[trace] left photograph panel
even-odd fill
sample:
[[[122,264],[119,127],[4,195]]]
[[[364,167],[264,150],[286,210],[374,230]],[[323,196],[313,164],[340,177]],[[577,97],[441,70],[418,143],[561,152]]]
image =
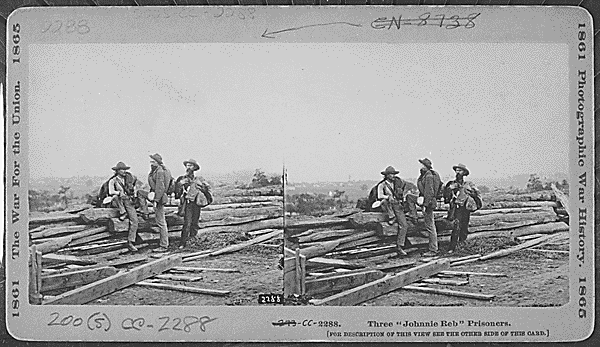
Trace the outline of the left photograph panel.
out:
[[[29,47],[28,112],[29,300],[32,305],[169,305],[182,306],[259,305],[259,294],[282,293],[283,209],[283,160],[268,124],[277,121],[264,116],[268,104],[260,103],[259,91],[244,79],[245,71],[252,69],[253,62],[241,58],[252,46],[225,44],[146,43],[142,44],[99,43],[95,44],[34,44]]]

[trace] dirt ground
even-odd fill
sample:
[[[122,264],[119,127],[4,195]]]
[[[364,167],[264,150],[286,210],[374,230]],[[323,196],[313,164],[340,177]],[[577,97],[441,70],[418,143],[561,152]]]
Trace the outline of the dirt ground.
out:
[[[466,292],[496,295],[491,301],[480,300],[404,290],[399,290],[370,300],[360,305],[367,306],[496,306],[519,307],[540,307],[559,306],[567,304],[569,299],[569,264],[568,253],[541,252],[525,249],[501,258],[479,261],[451,267],[450,271],[463,271],[507,274],[507,277],[468,276],[469,283],[461,286],[439,285],[429,284],[430,287]],[[462,249],[452,255],[453,258],[477,253],[486,254],[499,249],[508,247],[512,244],[503,238],[481,238],[468,240]],[[549,244],[538,248],[566,251],[570,250],[568,244],[556,245]],[[410,259],[420,259],[419,252],[410,254]],[[467,277],[460,277],[456,276],[451,279],[467,279]],[[391,260],[385,264],[393,264],[395,260]],[[446,245],[442,243],[441,247],[442,251]],[[404,270],[400,268],[397,272]]]
[[[225,296],[217,296],[202,294],[182,292],[144,287],[133,285],[88,303],[90,305],[171,305],[194,306],[247,305],[258,305],[258,293],[282,293],[282,271],[278,266],[280,247],[270,247],[262,245],[253,245],[237,252],[185,262],[181,266],[216,268],[232,268],[240,271],[231,273],[206,271],[201,273],[189,273],[185,275],[199,276],[203,279],[193,282],[160,281],[164,283],[209,289],[226,290],[232,292]],[[206,249],[214,250],[244,240],[244,235],[217,234],[213,235],[202,235],[183,251],[175,250],[179,240],[171,239],[170,254],[184,254]],[[148,248],[138,253],[149,256],[153,254]],[[133,255],[123,255],[123,259]],[[137,265],[133,263],[128,269]]]

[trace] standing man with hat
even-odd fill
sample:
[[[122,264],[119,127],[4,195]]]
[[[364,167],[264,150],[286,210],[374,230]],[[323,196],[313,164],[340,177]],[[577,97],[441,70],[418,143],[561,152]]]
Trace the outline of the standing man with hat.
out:
[[[422,206],[422,210],[425,227],[429,238],[428,251],[423,256],[435,256],[439,253],[437,235],[434,219],[434,210],[437,204],[437,195],[440,193],[442,184],[439,174],[433,170],[432,163],[428,158],[418,159],[422,166],[420,170],[420,175],[417,181],[417,185],[419,192],[418,204]]]
[[[184,219],[184,225],[182,230],[179,248],[181,249],[185,248],[188,238],[197,236],[199,226],[198,225],[201,209],[211,203],[207,197],[210,196],[210,188],[206,182],[204,182],[200,176],[195,176],[194,172],[201,170],[200,166],[196,160],[191,159],[182,163],[186,169],[186,174],[177,178],[175,185],[175,197],[180,199],[179,211],[183,211]]]
[[[129,221],[128,239],[127,246],[130,251],[135,252],[139,250],[134,245],[137,235],[137,231],[139,223],[137,213],[135,207],[135,202],[137,195],[136,177],[126,171],[131,168],[122,162],[118,162],[116,166],[111,169],[115,171],[115,175],[108,181],[108,199],[112,199],[111,205],[119,209],[119,219],[123,221],[127,217]]]
[[[380,173],[385,177],[377,186],[377,200],[381,202],[381,208],[388,216],[388,224],[393,225],[397,220],[399,227],[397,239],[397,256],[406,256],[407,254],[403,249],[405,242],[407,230],[407,223],[403,208],[404,192],[406,182],[395,175],[399,173],[394,167],[388,166],[385,170]]]
[[[452,167],[456,174],[456,179],[447,183],[444,192],[444,198],[445,202],[450,204],[448,219],[453,221],[453,229],[451,237],[450,246],[448,253],[454,253],[458,243],[466,241],[468,234],[468,227],[471,213],[482,207],[482,202],[479,191],[472,182],[465,181],[464,177],[469,175],[470,172],[465,165],[460,163]]]
[[[163,163],[162,157],[157,153],[150,155],[151,161],[150,159],[151,170],[148,177],[148,181],[150,188],[150,193],[148,196],[148,200],[155,203],[155,218],[160,230],[159,248],[155,249],[156,252],[166,252],[168,247],[168,232],[165,214],[164,206],[168,201],[168,196],[169,192],[172,188],[173,180],[170,172]]]

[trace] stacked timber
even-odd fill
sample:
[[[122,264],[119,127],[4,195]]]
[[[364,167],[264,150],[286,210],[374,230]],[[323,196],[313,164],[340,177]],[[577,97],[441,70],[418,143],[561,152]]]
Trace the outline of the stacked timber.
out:
[[[41,294],[55,294],[56,290],[77,287],[115,275],[118,267],[150,261],[151,257],[140,255],[133,257],[122,257],[129,252],[127,248],[128,218],[123,221],[118,219],[118,210],[114,208],[96,208],[86,205],[63,212],[32,215],[29,220],[29,236],[30,252],[32,256],[31,269],[39,272],[36,277],[42,279],[34,290],[32,298],[36,298]],[[214,256],[234,252],[250,245],[282,239],[283,229],[283,199],[281,186],[266,187],[251,189],[242,189],[224,186],[213,189],[214,203],[201,209],[201,217],[199,223],[199,233],[238,233],[246,236],[247,241],[214,251],[187,254],[183,256],[183,261],[190,261],[205,256]],[[138,238],[135,246],[142,251],[152,243],[157,243],[159,238],[159,230],[156,223],[153,209],[151,206],[149,218],[143,220],[141,210],[138,215],[139,219]],[[178,206],[166,206],[165,211],[170,237],[179,238],[183,224],[183,217],[177,216]],[[280,241],[275,241],[274,247],[280,246]]]
[[[317,299],[313,303],[318,305],[339,304],[354,304],[365,301],[366,297],[354,300],[341,299],[341,297],[354,297],[353,290],[366,293],[380,287],[379,283],[390,283],[385,278],[392,273],[403,273],[419,266],[419,257],[412,257],[411,253],[428,244],[428,239],[423,235],[425,230],[421,211],[409,224],[407,241],[404,248],[410,256],[403,258],[396,258],[396,239],[399,228],[397,223],[390,225],[386,215],[380,212],[359,212],[339,218],[307,218],[299,220],[286,219],[285,236],[284,290],[286,296],[292,294],[305,295]],[[559,197],[552,190],[529,194],[500,194],[485,196],[483,208],[470,214],[469,237],[507,237],[522,244],[499,254],[473,255],[463,259],[457,259],[451,266],[494,258],[559,237],[564,237],[569,228],[563,217],[568,209],[566,196]],[[440,204],[434,214],[439,243],[449,242],[453,223],[447,219],[448,205]],[[428,289],[414,289],[429,284],[462,285],[461,280],[454,283],[437,279],[420,280],[414,279],[415,286],[409,286],[405,289],[435,292]],[[464,297],[490,301],[490,296],[483,295],[479,296],[466,293]],[[462,295],[453,291],[446,291],[446,295]],[[437,264],[434,268],[444,270]],[[339,298],[335,296],[347,292]]]

